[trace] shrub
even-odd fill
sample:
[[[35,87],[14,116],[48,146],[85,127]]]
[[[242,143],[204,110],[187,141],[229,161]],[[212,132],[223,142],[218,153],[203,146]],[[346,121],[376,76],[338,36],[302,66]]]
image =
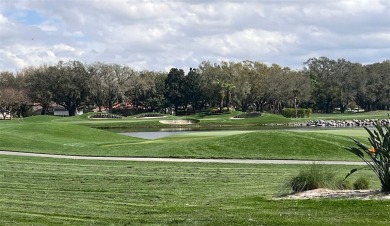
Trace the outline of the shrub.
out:
[[[252,112],[250,113],[246,113],[234,116],[234,118],[252,118],[256,117],[261,116],[261,113],[259,112]]]
[[[301,170],[298,175],[292,178],[290,182],[291,187],[294,192],[300,192],[310,190],[327,187],[329,186],[334,177],[334,174],[329,171],[323,166],[322,166],[314,164],[311,166]]]
[[[208,110],[209,114],[216,114],[221,113],[220,109],[215,107],[213,108],[209,108]]]
[[[336,179],[335,186],[338,189],[345,190],[349,190],[353,188],[353,184],[348,180],[346,180],[341,178],[337,180]]]
[[[369,187],[369,182],[367,178],[362,176],[360,176],[360,177],[356,179],[356,180],[353,184],[353,188],[356,190],[361,190],[370,188]]]
[[[382,127],[377,121],[375,124],[375,128],[372,132],[368,127],[364,127],[369,135],[368,140],[372,147],[369,147],[354,139],[353,139],[357,147],[347,147],[346,149],[356,155],[364,161],[373,171],[380,181],[381,185],[381,190],[385,192],[390,192],[390,125],[385,125]]]
[[[311,108],[307,108],[306,110],[305,108],[305,116],[307,117],[311,117],[312,113],[312,109]]]
[[[296,108],[284,108],[282,111],[282,115],[287,118],[295,118],[296,116],[300,118],[306,117],[310,117],[312,113],[312,109],[308,108],[309,109],[297,109],[297,115],[295,109]]]

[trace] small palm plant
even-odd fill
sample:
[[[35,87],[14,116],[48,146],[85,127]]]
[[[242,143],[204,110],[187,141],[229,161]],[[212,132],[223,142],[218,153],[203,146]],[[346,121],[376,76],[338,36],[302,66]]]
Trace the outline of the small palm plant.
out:
[[[357,140],[353,139],[357,146],[358,147],[347,147],[347,150],[353,153],[359,157],[370,167],[381,182],[381,190],[384,192],[390,192],[390,126],[388,125],[381,126],[379,123],[376,123],[373,131],[366,127],[364,127],[369,135],[368,139],[371,145],[371,147],[366,146]]]

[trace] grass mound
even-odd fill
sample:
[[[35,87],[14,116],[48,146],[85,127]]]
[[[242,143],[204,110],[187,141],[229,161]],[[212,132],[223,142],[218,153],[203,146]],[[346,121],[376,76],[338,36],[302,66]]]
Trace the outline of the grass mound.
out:
[[[114,144],[127,144],[136,142],[140,140],[136,138],[128,137],[113,133],[78,125],[66,123],[44,122],[47,120],[42,120],[43,122],[39,123],[14,123],[0,130],[0,149],[5,150],[10,150],[30,152],[50,153],[61,154],[86,155],[110,155],[110,150],[103,145]]]

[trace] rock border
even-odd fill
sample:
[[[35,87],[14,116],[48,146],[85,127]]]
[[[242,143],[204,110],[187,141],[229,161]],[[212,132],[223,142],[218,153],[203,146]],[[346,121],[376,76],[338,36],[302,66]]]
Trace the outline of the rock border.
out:
[[[352,120],[311,120],[306,122],[298,123],[291,123],[287,124],[290,126],[301,127],[361,127],[366,126],[370,127],[374,126],[375,122],[381,125],[390,125],[390,119],[354,119]]]

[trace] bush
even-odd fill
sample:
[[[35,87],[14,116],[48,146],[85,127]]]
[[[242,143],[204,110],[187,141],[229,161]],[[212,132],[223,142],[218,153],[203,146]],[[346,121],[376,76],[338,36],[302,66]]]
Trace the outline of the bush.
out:
[[[337,189],[345,190],[349,190],[353,189],[353,187],[352,183],[348,180],[343,179],[340,179],[336,180],[336,181],[335,185]]]
[[[290,182],[291,187],[294,192],[300,192],[304,191],[317,189],[320,188],[329,187],[329,186],[333,180],[334,176],[334,174],[328,171],[328,169],[323,166],[322,166],[314,164],[311,166],[301,170],[298,175],[298,176],[293,177]]]
[[[284,108],[282,111],[282,115],[287,118],[295,118],[296,116],[295,108]],[[308,108],[309,109],[297,109],[297,117],[301,118],[306,117],[310,117],[312,113],[312,109]]]
[[[249,113],[246,113],[234,116],[234,118],[244,118],[242,119],[248,118],[252,118],[256,117],[261,116],[261,113],[259,112],[253,112]]]
[[[312,109],[311,108],[307,108],[306,110],[305,108],[305,116],[307,117],[311,117],[312,113]]]
[[[359,190],[368,189],[369,187],[369,182],[367,178],[360,176],[362,177],[357,178],[355,182],[353,183],[353,187],[355,190]]]

